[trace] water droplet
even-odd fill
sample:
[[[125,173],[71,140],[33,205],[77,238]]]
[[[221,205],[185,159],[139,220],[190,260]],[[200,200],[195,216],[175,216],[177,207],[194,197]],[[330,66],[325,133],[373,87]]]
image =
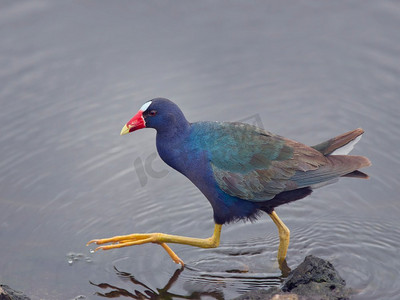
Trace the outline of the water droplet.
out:
[[[96,251],[94,249],[90,249],[90,253],[94,253]]]
[[[69,265],[72,265],[73,264],[73,260],[71,259],[69,259],[68,262]]]

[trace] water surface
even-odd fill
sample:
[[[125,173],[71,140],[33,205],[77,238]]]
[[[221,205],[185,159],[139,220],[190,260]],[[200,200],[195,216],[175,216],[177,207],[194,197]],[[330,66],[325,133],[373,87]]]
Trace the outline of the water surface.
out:
[[[398,299],[400,260],[398,248],[400,241],[399,169],[400,80],[400,5],[395,1],[340,1],[319,3],[304,1],[255,3],[223,1],[182,2],[38,1],[3,1],[0,5],[0,148],[0,282],[21,290],[34,299],[72,299],[80,295],[97,300],[102,296],[179,298],[230,299],[251,289],[278,286],[282,279],[275,259],[278,243],[277,230],[266,214],[256,223],[240,223],[224,226],[220,248],[200,249],[179,245],[171,246],[189,266],[181,272],[158,245],[148,245],[91,254],[85,244],[90,239],[137,232],[162,232],[207,238],[213,231],[212,210],[207,201],[188,180],[162,163],[156,154],[154,130],[143,130],[120,138],[120,129],[146,100],[159,96],[167,97],[178,103],[190,121],[209,120],[232,121],[243,120],[310,145],[358,127],[367,131],[353,153],[369,157],[374,165],[367,170],[370,181],[346,179],[316,191],[306,199],[278,208],[277,212],[292,231],[287,264],[295,267],[310,253],[331,261],[349,285],[359,292],[353,299]]]

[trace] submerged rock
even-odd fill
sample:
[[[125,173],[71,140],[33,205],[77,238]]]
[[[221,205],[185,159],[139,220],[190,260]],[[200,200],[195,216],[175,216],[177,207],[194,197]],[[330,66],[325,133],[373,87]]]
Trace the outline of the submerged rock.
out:
[[[235,299],[238,300],[274,300],[283,299],[287,300],[291,299],[295,300],[344,300],[349,299],[352,293],[353,293],[351,289],[345,287],[346,283],[340,276],[334,268],[331,263],[320,258],[311,255],[306,257],[304,261],[294,270],[293,270],[285,281],[281,289],[277,288],[272,288],[268,290],[254,290]]]
[[[351,289],[345,287],[346,283],[340,276],[331,263],[320,258],[310,255],[305,258],[304,262],[299,265],[289,276],[282,287],[282,291],[307,296],[317,295],[322,299],[336,300],[337,299],[349,299],[352,293]]]
[[[0,285],[0,300],[30,300],[30,298],[25,295],[21,292],[14,290],[6,285]]]

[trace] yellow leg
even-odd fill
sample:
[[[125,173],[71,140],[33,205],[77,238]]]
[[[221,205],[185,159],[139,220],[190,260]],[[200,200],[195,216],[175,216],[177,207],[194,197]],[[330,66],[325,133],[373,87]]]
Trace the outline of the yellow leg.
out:
[[[278,254],[277,256],[279,265],[282,266],[282,265],[285,261],[289,244],[290,238],[290,231],[287,227],[278,216],[274,210],[273,212],[269,215],[274,222],[278,229],[279,234],[280,242],[278,250]]]
[[[143,244],[148,243],[156,243],[161,245],[175,262],[184,265],[182,260],[172,251],[166,243],[173,243],[189,245],[204,248],[213,248],[218,247],[220,241],[220,237],[222,225],[220,224],[215,224],[214,233],[210,238],[203,239],[195,238],[159,233],[137,234],[126,235],[122,236],[116,236],[111,238],[101,239],[94,239],[87,243],[87,245],[94,243],[98,245],[109,243],[112,243],[109,245],[101,246],[96,248],[95,251],[100,250],[107,250],[124,247]]]

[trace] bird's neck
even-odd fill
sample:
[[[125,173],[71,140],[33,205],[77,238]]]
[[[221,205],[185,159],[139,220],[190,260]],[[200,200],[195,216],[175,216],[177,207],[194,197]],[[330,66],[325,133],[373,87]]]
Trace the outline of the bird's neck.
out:
[[[172,167],[176,168],[176,164],[183,152],[185,147],[184,148],[185,141],[190,134],[190,130],[191,124],[185,120],[185,122],[180,122],[179,126],[171,126],[162,130],[157,130],[156,143],[158,152],[160,156],[166,163]]]
[[[173,142],[181,139],[185,137],[188,133],[190,129],[190,123],[185,123],[187,124],[182,124],[179,126],[173,126],[166,128],[158,129],[157,132],[157,139],[164,140],[164,142],[168,143],[169,142]]]

